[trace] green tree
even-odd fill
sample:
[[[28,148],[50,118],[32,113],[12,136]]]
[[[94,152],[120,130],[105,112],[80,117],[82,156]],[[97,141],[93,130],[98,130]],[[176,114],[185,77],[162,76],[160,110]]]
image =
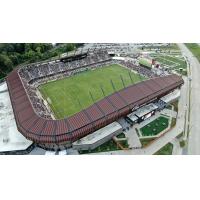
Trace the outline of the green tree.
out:
[[[36,62],[37,61],[49,59],[49,58],[54,57],[66,52],[71,51],[83,45],[82,43],[58,43],[54,45],[50,43],[0,43],[0,77],[5,76],[6,73],[10,72],[13,68],[19,64],[24,63]]]
[[[14,55],[10,55],[9,57],[13,64],[14,65],[18,65],[19,64],[19,60],[17,55],[13,54]]]
[[[8,72],[12,70],[13,66],[13,64],[9,57],[5,55],[1,54],[0,55],[0,63],[1,71],[5,71]]]

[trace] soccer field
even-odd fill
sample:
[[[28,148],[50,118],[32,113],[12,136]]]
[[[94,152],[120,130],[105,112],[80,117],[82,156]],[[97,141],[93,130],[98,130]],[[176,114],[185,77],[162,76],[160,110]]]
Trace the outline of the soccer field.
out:
[[[89,93],[90,91],[95,101],[97,101],[103,98],[102,89],[101,91],[100,84],[104,91],[106,96],[114,92],[110,79],[114,84],[117,91],[123,88],[123,84],[121,80],[120,75],[122,76],[126,87],[127,86],[132,84],[129,73],[130,72],[132,79],[135,83],[140,81],[140,76],[126,68],[119,65],[114,64],[114,65],[107,66],[93,70],[89,70],[70,77],[51,82],[41,85],[39,89],[43,97],[43,98],[47,99],[50,106],[53,111],[56,118],[59,119],[72,115],[93,104],[93,102]]]

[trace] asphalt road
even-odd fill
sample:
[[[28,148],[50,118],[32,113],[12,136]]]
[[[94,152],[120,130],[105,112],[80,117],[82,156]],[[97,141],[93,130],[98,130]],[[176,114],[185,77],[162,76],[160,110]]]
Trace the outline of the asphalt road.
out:
[[[190,126],[189,130],[190,130],[188,141],[188,154],[191,155],[200,155],[200,64],[198,61],[184,44],[178,44],[182,52],[188,59],[190,63],[191,77],[192,78],[191,85],[191,101],[190,106],[191,104],[190,117]]]

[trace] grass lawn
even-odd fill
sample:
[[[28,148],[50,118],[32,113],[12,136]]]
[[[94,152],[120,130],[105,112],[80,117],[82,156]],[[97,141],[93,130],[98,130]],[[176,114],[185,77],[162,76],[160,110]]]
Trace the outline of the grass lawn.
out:
[[[160,117],[154,120],[145,126],[140,129],[140,130],[142,134],[142,136],[154,136],[158,134],[167,128],[169,123],[169,119],[163,116],[160,116]]]
[[[125,134],[124,133],[121,133],[115,137],[119,138],[126,138]]]
[[[182,58],[174,56],[168,55],[158,54],[153,56],[156,60],[158,62],[162,65],[166,65],[175,70],[178,72],[180,72],[180,70],[178,69],[182,68],[183,70],[187,70],[187,64],[185,60],[183,59],[185,58]]]
[[[141,58],[139,61],[139,65],[140,64],[149,68],[151,68],[151,61],[145,58]]]
[[[173,147],[174,146],[170,143],[167,144],[163,147],[157,152],[153,155],[172,155]]]
[[[199,61],[200,63],[200,45],[199,45],[195,43],[186,43],[185,45],[187,46],[194,55],[195,57],[196,55],[196,57]]]
[[[174,101],[176,102],[171,103],[174,107],[174,111],[178,112],[178,100]]]
[[[171,125],[170,127],[173,128],[176,124],[176,118],[172,118]]]
[[[155,58],[156,61],[160,63],[161,66],[165,66],[166,65],[170,68],[177,71],[177,72],[182,74],[183,75],[187,75],[187,64],[183,57],[171,55],[165,54],[167,55],[156,53],[158,54],[151,54],[152,57]],[[180,68],[184,69],[182,70],[184,71],[180,71]]]
[[[185,68],[187,67],[187,64],[183,57],[179,57],[166,55],[167,56],[163,56],[163,58],[171,61],[172,62],[178,63],[180,66],[180,67]]]
[[[186,61],[180,58],[178,58],[174,56],[170,56],[166,55],[167,56],[162,55],[162,56],[157,57],[161,60],[161,63],[166,62],[170,63],[167,65],[171,66],[169,65],[174,65],[178,64],[177,65],[174,69],[178,69],[181,68],[185,69],[187,68],[187,64]]]
[[[184,136],[184,132],[182,132],[177,136],[175,137],[178,139],[179,139]]]
[[[78,152],[81,154],[96,153],[103,152],[112,151],[121,150],[113,140],[111,140],[107,142],[92,150],[82,150]],[[128,148],[129,146],[127,140],[123,140],[125,141],[119,141],[119,142],[124,148]]]
[[[161,64],[161,66],[164,65],[170,66],[175,65],[177,65],[173,62],[172,62],[169,60],[164,59],[162,56],[158,56],[160,57],[155,57],[155,60]]]
[[[170,110],[172,110],[173,109],[172,105],[169,104],[166,108]]]
[[[185,147],[186,143],[186,141],[185,140],[181,140],[179,143],[181,148]]]
[[[131,80],[129,74],[130,70],[116,64],[108,66],[98,69],[85,71],[70,77],[51,82],[41,85],[39,89],[44,98],[48,100],[50,106],[53,111],[56,118],[59,119],[66,117],[66,116],[70,116],[93,104],[93,102],[90,97],[89,92],[91,92],[95,101],[97,101],[103,98],[102,92],[99,85],[102,85],[106,96],[114,92],[110,80],[112,80],[115,86],[116,90],[119,90],[123,88],[122,82],[119,75],[122,75],[125,85],[125,86],[132,85]],[[140,81],[140,78],[138,74],[131,72],[131,76],[134,82],[135,83]]]

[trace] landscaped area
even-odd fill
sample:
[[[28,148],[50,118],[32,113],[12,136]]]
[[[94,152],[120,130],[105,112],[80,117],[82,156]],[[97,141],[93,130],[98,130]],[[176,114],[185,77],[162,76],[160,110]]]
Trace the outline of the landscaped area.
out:
[[[172,118],[170,127],[173,128],[176,124],[176,118]]]
[[[169,106],[168,104],[166,108],[170,110],[173,110],[173,107],[170,103]]]
[[[172,155],[173,149],[173,144],[169,143],[167,144],[154,154],[155,155]]]
[[[141,138],[140,140],[142,147],[143,148],[150,144],[152,141],[153,143],[154,138],[144,138],[146,139]]]
[[[142,136],[155,136],[162,132],[163,131],[168,127],[169,123],[169,118],[162,116],[159,117],[151,122],[140,129]]]
[[[125,134],[124,133],[121,133],[115,137],[119,138],[126,138]]]
[[[141,81],[141,77],[137,74],[124,67],[115,64],[113,65],[107,66],[93,70],[88,70],[68,78],[66,78],[44,84],[39,87],[39,89],[43,96],[48,102],[57,119],[65,118],[66,116],[70,116],[80,111],[84,108],[86,108],[94,103],[89,93],[91,92],[93,97],[94,101],[98,101],[104,97],[100,87],[101,85],[106,96],[114,92],[111,82],[111,79],[116,89],[119,90],[123,88],[123,84],[120,75],[122,76],[124,81],[125,87],[132,84],[130,77],[130,74],[134,83]]]
[[[78,152],[81,154],[96,153],[103,152],[112,151],[121,150],[119,146],[118,146],[114,140],[111,140],[107,142],[92,150],[82,150]],[[128,148],[129,147],[128,142],[127,140],[122,140],[124,141],[118,141],[124,148]]]
[[[172,104],[174,108],[174,112],[175,110],[178,114],[178,100],[177,100],[172,103],[170,104]]]

